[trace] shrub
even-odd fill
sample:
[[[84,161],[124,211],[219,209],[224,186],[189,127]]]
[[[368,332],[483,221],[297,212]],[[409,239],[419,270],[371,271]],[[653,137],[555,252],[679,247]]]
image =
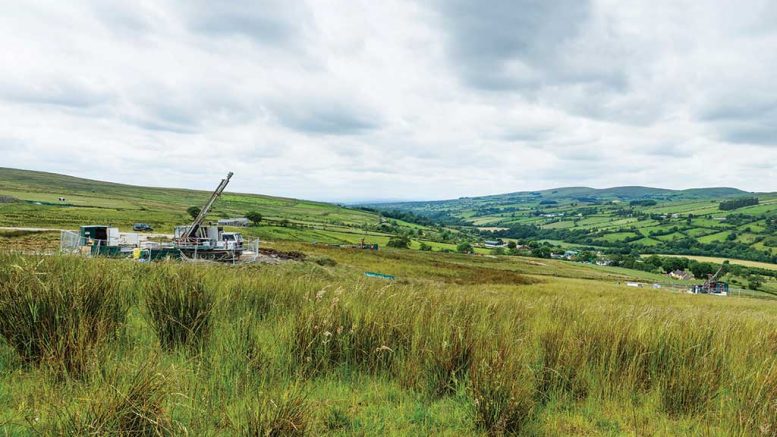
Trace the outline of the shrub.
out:
[[[474,249],[470,243],[466,242],[462,242],[457,245],[456,250],[457,252],[462,253],[469,254],[474,253]]]
[[[173,269],[168,266],[154,276],[146,287],[145,298],[146,309],[153,328],[163,348],[170,350],[180,346],[184,346],[196,348],[202,345],[209,335],[211,326],[211,314],[215,301],[214,295],[204,282],[203,273],[192,268],[182,268]]]
[[[403,249],[407,249],[410,245],[410,241],[407,237],[401,236],[396,236],[390,238],[387,244],[388,247],[398,248]]]
[[[254,226],[256,226],[261,222],[263,218],[262,214],[256,211],[251,211],[246,214],[246,218],[251,221]]]
[[[116,271],[108,262],[61,257],[42,259],[20,257],[2,260],[6,269],[0,273],[0,333],[26,363],[45,364],[56,370],[75,376],[80,375],[97,361],[100,349],[109,339],[114,338],[118,329],[125,321],[128,305],[121,280]]]
[[[187,208],[186,212],[194,219],[200,214],[201,210],[201,208],[196,206],[192,206]]]
[[[337,265],[337,261],[333,259],[328,257],[323,256],[321,257],[317,257],[312,260],[317,264],[321,266],[324,266],[333,267]]]

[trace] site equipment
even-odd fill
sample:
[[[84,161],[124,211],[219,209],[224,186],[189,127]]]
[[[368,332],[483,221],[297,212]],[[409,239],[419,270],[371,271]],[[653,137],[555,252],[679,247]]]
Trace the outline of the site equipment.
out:
[[[224,232],[223,227],[215,225],[203,225],[206,216],[216,200],[223,192],[234,173],[229,172],[226,178],[222,180],[191,224],[187,226],[176,226],[174,236],[174,243],[180,251],[182,258],[195,260],[200,259],[230,262],[236,262],[243,253],[243,239],[241,234],[237,232]]]
[[[710,274],[705,282],[700,285],[694,285],[691,290],[691,292],[697,294],[699,293],[704,294],[727,295],[729,290],[729,286],[728,283],[718,280],[724,269],[724,265],[721,266],[714,275]]]
[[[192,223],[184,233],[178,238],[184,241],[194,237],[217,198],[222,194],[234,173],[229,172],[226,178],[221,180],[220,184],[218,186]]]

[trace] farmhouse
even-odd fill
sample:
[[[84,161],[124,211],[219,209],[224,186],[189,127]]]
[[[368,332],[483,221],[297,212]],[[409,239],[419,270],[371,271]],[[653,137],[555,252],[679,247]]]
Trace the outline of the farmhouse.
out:
[[[676,270],[669,273],[668,274],[671,278],[679,280],[690,280],[694,279],[694,275],[690,272],[687,272],[683,270]]]
[[[505,247],[506,243],[501,239],[496,239],[498,240],[485,240],[484,244],[486,248],[492,248]]]

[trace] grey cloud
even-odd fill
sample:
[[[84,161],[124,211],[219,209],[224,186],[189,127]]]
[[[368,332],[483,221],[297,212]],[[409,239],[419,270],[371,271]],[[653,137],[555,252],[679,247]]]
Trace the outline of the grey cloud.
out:
[[[225,126],[246,123],[257,117],[256,104],[250,96],[240,96],[228,92],[222,93],[222,89],[197,86],[174,88],[158,85],[148,85],[147,89],[135,92],[129,91],[124,97],[131,109],[118,108],[116,117],[149,130],[179,133],[198,133],[211,126]]]
[[[18,103],[50,105],[76,109],[82,109],[110,102],[115,97],[109,92],[97,89],[90,85],[63,78],[53,77],[39,77],[30,82],[6,82],[0,83],[0,98]]]
[[[749,98],[745,95],[730,98],[730,101],[711,106],[701,112],[700,118],[714,129],[726,141],[734,143],[741,143],[772,146],[777,145],[777,100],[765,100],[761,97],[757,98]]]
[[[546,139],[553,134],[553,129],[550,127],[544,128],[540,128],[529,126],[523,128],[519,126],[510,126],[510,127],[503,129],[497,134],[497,138],[503,140],[511,142],[535,142]]]
[[[286,44],[294,41],[300,34],[309,18],[307,12],[297,3],[280,0],[241,0],[222,2],[214,2],[206,0],[180,2],[182,7],[186,11],[185,18],[189,27],[196,32],[218,36],[239,37],[245,37],[255,42],[265,44]]]
[[[643,145],[639,147],[639,152],[644,155],[646,155],[652,159],[667,159],[688,158],[695,155],[694,149],[685,144],[680,144],[668,142],[661,142],[650,145]]]
[[[553,72],[554,68],[560,68],[560,51],[567,41],[577,36],[590,11],[590,3],[585,0],[544,1],[540,0],[499,0],[487,2],[474,2],[466,0],[438,2],[442,21],[449,38],[448,46],[453,59],[452,63],[468,84],[476,88],[498,90],[536,85],[559,78],[572,72]]]
[[[151,16],[151,12],[144,8],[142,3],[138,2],[118,2],[108,3],[96,1],[93,6],[92,13],[101,24],[110,31],[121,36],[135,38],[147,36],[152,30]]]
[[[269,103],[269,109],[283,126],[296,131],[311,134],[321,134],[350,135],[363,133],[379,128],[379,116],[369,109],[362,108],[355,104],[349,104],[323,99],[312,98],[305,101],[274,101]]]
[[[777,145],[777,116],[770,119],[754,120],[739,122],[734,122],[720,123],[717,127],[723,139],[727,141],[735,143],[752,144],[771,146]]]

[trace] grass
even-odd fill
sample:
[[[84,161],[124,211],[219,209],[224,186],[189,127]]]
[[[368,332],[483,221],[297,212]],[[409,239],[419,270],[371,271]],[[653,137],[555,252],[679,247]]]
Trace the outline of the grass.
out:
[[[117,226],[124,231],[129,231],[133,223],[140,222],[151,224],[157,232],[171,233],[173,226],[187,223],[191,220],[185,210],[190,206],[202,206],[211,192],[181,189],[142,187],[95,181],[48,173],[4,168],[0,168],[0,195],[10,195],[22,202],[0,203],[0,226],[31,226],[72,229],[83,224],[108,224]],[[260,212],[266,220],[277,221],[285,219],[301,224],[334,225],[357,228],[364,225],[379,223],[376,214],[341,207],[325,203],[257,195],[226,192],[212,210],[211,219],[226,217],[242,216],[253,210]],[[66,202],[58,202],[58,197],[66,197]],[[213,180],[214,188],[219,180]]]
[[[193,265],[174,263],[140,264],[122,260],[0,255],[0,321],[7,321],[0,337],[0,432],[10,434],[238,434],[247,435],[440,434],[459,435],[680,434],[747,435],[777,429],[773,407],[777,399],[777,305],[771,301],[684,295],[620,285],[631,274],[626,270],[516,257],[492,257],[396,250],[373,252],[278,242],[275,248],[306,251],[310,259],[326,257],[336,262],[323,266],[310,261],[256,266]],[[52,331],[38,321],[57,313],[71,316]],[[365,277],[363,272],[380,270],[397,275],[395,282]],[[66,355],[45,345],[69,344]]]
[[[175,268],[168,265],[143,280],[147,281],[146,291],[143,297],[150,322],[162,347],[169,350],[179,347],[189,347],[196,348],[206,341],[211,329],[211,319],[215,298],[213,291],[203,276],[202,271],[193,266]]]
[[[115,270],[100,271],[99,263],[89,265],[83,260],[66,260],[55,257],[51,263],[15,256],[3,259],[7,265],[0,275],[0,333],[25,363],[48,367],[59,373],[81,376],[99,359],[101,348],[116,337],[117,331],[124,323],[129,303],[123,299],[125,283]]]

